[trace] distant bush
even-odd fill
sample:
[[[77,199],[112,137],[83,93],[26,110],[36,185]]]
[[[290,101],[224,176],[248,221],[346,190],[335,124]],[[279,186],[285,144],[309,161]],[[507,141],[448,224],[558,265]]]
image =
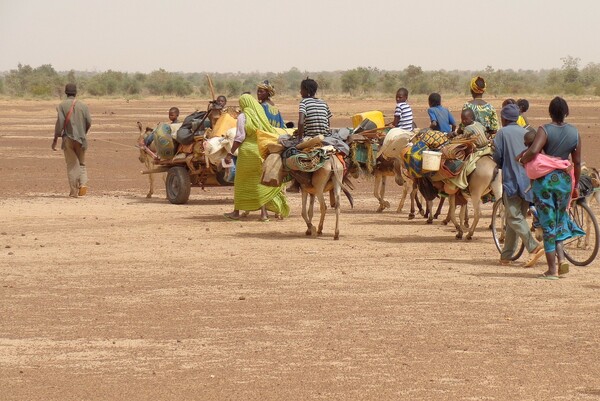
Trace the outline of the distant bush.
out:
[[[174,73],[168,72],[163,69],[160,69],[149,74],[146,78],[144,84],[149,93],[155,95],[172,95],[181,96],[181,97],[190,95],[193,91],[193,87],[190,81],[186,80],[183,76]]]
[[[600,95],[600,64],[592,63],[580,69],[580,59],[570,56],[561,59],[563,66],[559,69],[534,71],[530,70],[496,70],[489,66],[480,71],[424,71],[420,66],[410,65],[400,71],[383,71],[373,67],[359,67],[345,71],[306,72],[295,68],[279,73],[211,73],[215,96],[223,94],[234,98],[246,91],[255,93],[257,84],[267,79],[273,84],[277,95],[298,96],[300,82],[307,77],[317,80],[319,87],[318,96],[326,96],[346,94],[353,96],[375,95],[393,97],[398,88],[406,87],[410,94],[426,95],[432,92],[437,92],[443,95],[469,95],[469,81],[473,75],[483,76],[487,82],[488,93],[497,96],[515,97],[521,94],[541,94]],[[20,64],[0,78],[0,93],[16,96],[36,96],[41,97],[62,96],[65,82],[77,83],[79,92],[95,96],[122,96],[126,97],[150,95],[161,96],[194,96],[205,97],[211,94],[205,73],[174,73],[161,69],[148,73],[126,73],[110,70],[98,73],[68,71],[59,73],[50,65],[43,65],[36,68]]]
[[[12,70],[6,75],[5,80],[6,90],[8,94],[20,97],[30,95],[42,97],[61,95],[60,94],[64,88],[64,78],[57,73],[51,65],[43,65],[34,69],[28,65],[23,66],[19,64],[16,70]]]

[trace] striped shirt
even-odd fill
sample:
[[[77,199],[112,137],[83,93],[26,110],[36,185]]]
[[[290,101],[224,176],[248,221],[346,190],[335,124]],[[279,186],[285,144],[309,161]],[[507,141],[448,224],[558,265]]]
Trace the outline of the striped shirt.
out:
[[[304,125],[304,136],[309,137],[313,137],[319,135],[330,136],[331,134],[329,119],[333,116],[326,102],[320,99],[314,98],[303,98],[300,103],[299,108],[299,112],[305,116]]]
[[[398,122],[397,127],[406,130],[413,130],[413,115],[412,108],[405,102],[401,102],[396,105],[394,116],[399,118]]]

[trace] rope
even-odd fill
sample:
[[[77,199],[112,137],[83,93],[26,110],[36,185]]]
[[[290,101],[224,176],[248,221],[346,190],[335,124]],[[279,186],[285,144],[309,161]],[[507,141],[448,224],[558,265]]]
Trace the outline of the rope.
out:
[[[95,141],[99,141],[117,145],[124,147],[131,148],[139,149],[139,147],[131,145],[122,144],[120,143],[107,140],[105,140],[97,138],[92,138],[94,142]]]

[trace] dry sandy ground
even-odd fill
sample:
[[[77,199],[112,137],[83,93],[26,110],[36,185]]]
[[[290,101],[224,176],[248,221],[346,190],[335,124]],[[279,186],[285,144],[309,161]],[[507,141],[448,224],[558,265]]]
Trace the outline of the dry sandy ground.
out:
[[[135,121],[158,122],[171,105],[179,105],[184,115],[192,111],[195,102],[163,99],[136,101],[87,99],[94,119],[89,152],[90,195],[70,200],[62,154],[49,150],[56,102],[38,101],[0,102],[0,400],[306,400],[310,399],[339,400],[531,400],[600,399],[599,303],[600,283],[597,261],[586,268],[573,268],[570,277],[553,282],[534,279],[544,268],[541,263],[533,270],[496,265],[498,256],[486,227],[491,214],[488,204],[474,241],[455,241],[452,228],[440,225],[427,226],[422,219],[407,221],[406,212],[375,214],[376,202],[370,194],[370,181],[363,179],[358,186],[354,210],[343,204],[340,242],[332,239],[332,215],[327,219],[323,238],[305,238],[298,194],[289,195],[293,215],[284,221],[258,222],[256,213],[238,222],[225,221],[220,215],[232,208],[232,188],[193,189],[189,204],[178,206],[167,203],[162,186],[153,199],[146,199],[147,182],[137,159]],[[571,101],[572,121],[580,127],[586,146],[584,153],[589,164],[600,165],[597,116],[600,102]],[[380,108],[390,116],[394,105],[386,100],[343,100],[329,101],[335,115],[334,126],[347,126],[354,112]],[[529,120],[545,122],[548,99],[534,101]],[[425,102],[413,100],[419,126],[424,124]],[[282,104],[286,117],[295,115],[296,99]],[[394,209],[401,189],[394,185],[389,191]],[[457,110],[464,99],[455,99],[450,107]]]

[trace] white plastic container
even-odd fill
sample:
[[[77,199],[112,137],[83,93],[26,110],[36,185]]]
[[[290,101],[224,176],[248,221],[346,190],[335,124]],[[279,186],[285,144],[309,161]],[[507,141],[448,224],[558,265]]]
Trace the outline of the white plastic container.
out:
[[[441,159],[442,153],[434,151],[423,151],[423,156],[422,169],[428,171],[439,171],[441,164]]]

